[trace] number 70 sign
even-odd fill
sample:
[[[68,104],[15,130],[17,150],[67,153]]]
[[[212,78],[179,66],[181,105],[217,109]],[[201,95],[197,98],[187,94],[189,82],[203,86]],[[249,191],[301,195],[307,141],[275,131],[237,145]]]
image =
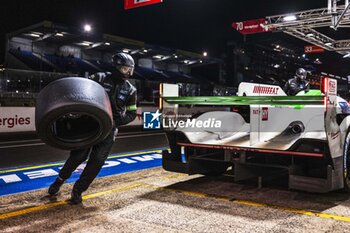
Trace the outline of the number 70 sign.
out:
[[[160,3],[164,1],[162,0],[124,0],[124,7],[126,10],[128,9],[137,8],[135,7],[140,7],[153,4]]]
[[[240,22],[234,22],[232,23],[232,27],[242,34],[253,34],[257,33],[266,32],[270,30],[270,29],[265,27],[266,25],[266,19],[263,18],[261,19],[252,20]]]

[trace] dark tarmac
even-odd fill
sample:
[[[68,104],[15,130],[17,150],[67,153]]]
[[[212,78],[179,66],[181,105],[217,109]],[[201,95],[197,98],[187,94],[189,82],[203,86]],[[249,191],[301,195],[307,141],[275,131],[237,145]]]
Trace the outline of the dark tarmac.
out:
[[[206,177],[199,175],[191,176],[163,171],[162,167],[143,170],[96,179],[92,185],[84,194],[84,201],[82,205],[72,206],[66,201],[70,196],[72,184],[65,184],[62,189],[60,195],[53,199],[47,197],[47,188],[18,194],[0,197],[0,232],[146,232],[216,232],[293,232],[297,233],[324,232],[350,232],[350,199],[348,193],[334,192],[323,194],[315,194],[289,190],[286,185],[265,180],[262,187],[258,186],[256,180],[238,184],[233,182],[230,176]],[[14,139],[0,142],[0,167],[5,168],[37,164],[64,160],[68,156],[68,152],[54,149],[42,144],[41,140],[27,138],[23,140]],[[167,141],[163,132],[149,132],[145,131],[140,133],[128,132],[120,133],[111,153],[119,153],[167,147]]]
[[[35,134],[29,134],[17,136],[12,135],[9,137],[0,139],[0,168],[9,168],[21,166],[40,164],[65,160],[69,155],[69,151],[59,150],[46,145],[39,139],[37,139]],[[122,130],[119,134],[110,154],[128,152],[158,148],[164,148],[168,145],[166,137],[164,133],[160,131],[128,131]]]

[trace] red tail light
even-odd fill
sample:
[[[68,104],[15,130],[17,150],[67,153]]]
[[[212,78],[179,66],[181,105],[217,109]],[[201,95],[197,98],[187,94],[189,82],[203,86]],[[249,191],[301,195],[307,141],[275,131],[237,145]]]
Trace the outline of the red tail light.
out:
[[[329,84],[329,78],[327,77],[322,77],[321,80],[321,92],[325,94],[328,93],[329,89],[328,82]]]

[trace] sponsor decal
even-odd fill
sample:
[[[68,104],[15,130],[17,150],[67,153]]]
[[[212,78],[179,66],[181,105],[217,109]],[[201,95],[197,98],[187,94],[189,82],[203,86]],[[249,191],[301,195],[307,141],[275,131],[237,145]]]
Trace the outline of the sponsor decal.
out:
[[[329,77],[325,77],[322,79],[321,88],[322,92],[328,95],[329,96],[336,96],[337,94],[337,81],[335,79],[327,78]]]
[[[0,196],[12,194],[34,190],[42,188],[47,188],[56,178],[64,163],[57,163],[55,164],[48,164],[36,166],[32,168],[28,167],[24,168],[17,168],[9,170],[0,170]],[[107,159],[98,176],[99,177],[103,177],[134,171],[161,166],[162,153],[161,155],[162,150],[155,150],[153,151],[142,151],[134,153],[130,155],[124,154],[116,155],[112,155]],[[79,177],[86,165],[84,162],[83,164],[78,167],[72,175],[66,182],[67,183],[75,182]]]
[[[267,86],[257,85],[258,86],[254,86],[253,91],[254,94],[278,94],[278,89],[280,88],[276,87],[271,87]]]
[[[337,84],[335,80],[329,79],[329,94],[333,94],[335,95],[337,91]]]
[[[263,107],[262,110],[262,121],[268,121],[268,108],[267,107]]]
[[[260,112],[261,111],[256,109],[252,111],[254,112],[253,113],[254,115],[258,115]]]
[[[161,3],[164,1],[162,0],[124,0],[124,9],[130,9],[143,6],[159,3]]]
[[[331,132],[333,133],[330,133],[331,140],[332,139],[333,140],[337,138],[340,134],[340,131],[339,131],[335,133]]]
[[[338,102],[340,109],[341,107],[341,112],[347,114],[349,114],[350,112],[350,108],[348,103],[346,102]]]

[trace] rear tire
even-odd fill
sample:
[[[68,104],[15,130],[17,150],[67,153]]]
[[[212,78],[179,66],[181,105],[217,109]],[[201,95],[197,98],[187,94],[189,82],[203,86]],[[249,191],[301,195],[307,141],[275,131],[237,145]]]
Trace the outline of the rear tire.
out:
[[[350,193],[350,132],[348,129],[348,132],[346,136],[344,144],[343,165],[343,170],[344,186],[343,190],[349,193]]]

